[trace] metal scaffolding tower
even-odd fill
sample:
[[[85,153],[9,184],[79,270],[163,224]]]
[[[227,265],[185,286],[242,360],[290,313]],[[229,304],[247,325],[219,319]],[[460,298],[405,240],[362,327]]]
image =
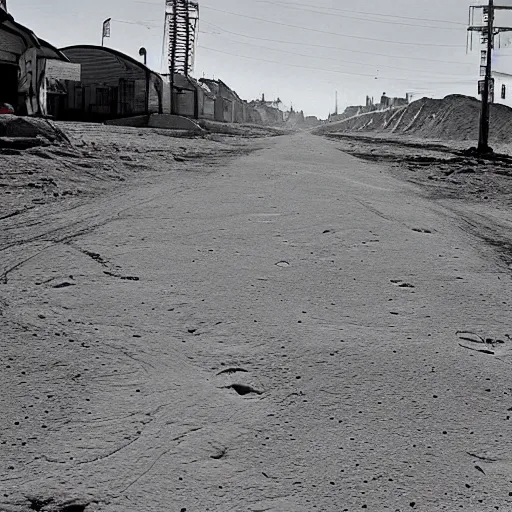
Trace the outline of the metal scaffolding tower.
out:
[[[170,76],[171,90],[171,108],[173,108],[172,94],[174,93],[174,77],[177,72],[187,76],[193,71],[196,42],[198,33],[199,13],[199,3],[188,0],[165,0],[166,4],[165,15],[165,38],[167,49],[167,58]]]
[[[166,21],[165,25],[169,68],[174,67],[175,72],[187,75],[193,70],[196,39],[198,31],[199,13],[199,3],[187,0],[166,0]]]

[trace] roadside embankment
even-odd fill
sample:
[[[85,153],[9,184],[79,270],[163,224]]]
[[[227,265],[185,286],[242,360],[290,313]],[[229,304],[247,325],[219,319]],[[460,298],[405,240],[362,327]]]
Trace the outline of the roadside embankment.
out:
[[[441,99],[434,99],[424,98],[414,102],[405,107],[374,112],[351,117],[342,121],[325,125],[315,130],[316,134],[322,135],[347,132],[395,135],[404,135],[433,140],[452,141],[478,141],[480,108],[480,103],[477,99],[460,95],[451,95]],[[512,143],[512,109],[504,105],[495,104],[491,108],[491,143],[496,144]]]

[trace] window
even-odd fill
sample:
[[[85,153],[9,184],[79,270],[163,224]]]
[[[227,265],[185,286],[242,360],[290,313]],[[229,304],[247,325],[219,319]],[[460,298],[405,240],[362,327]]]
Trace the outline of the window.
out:
[[[506,99],[506,96],[507,88],[505,84],[503,84],[501,90],[501,97],[502,99]]]

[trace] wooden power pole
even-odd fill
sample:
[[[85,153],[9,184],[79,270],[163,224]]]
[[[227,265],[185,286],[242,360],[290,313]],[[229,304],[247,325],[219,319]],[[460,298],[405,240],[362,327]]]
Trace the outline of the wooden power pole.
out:
[[[482,99],[482,106],[480,120],[478,152],[481,153],[488,153],[492,151],[489,145],[490,111],[490,100],[492,76],[492,54],[494,46],[494,0],[489,0],[487,19],[487,57],[485,75]]]
[[[481,74],[484,78],[479,87],[479,91],[482,96],[481,114],[480,119],[479,135],[478,152],[483,154],[493,152],[489,145],[490,121],[490,106],[494,99],[494,85],[492,59],[495,37],[503,32],[508,32],[512,31],[512,27],[506,27],[496,26],[495,21],[495,15],[497,10],[512,10],[512,6],[499,5],[500,0],[488,0],[488,5],[476,5],[470,7],[470,22],[469,31],[481,33],[482,41],[486,46],[486,50],[482,51]],[[474,16],[475,9],[482,9],[483,13],[484,25],[471,26],[471,21]],[[485,55],[485,66],[484,63],[484,53]]]

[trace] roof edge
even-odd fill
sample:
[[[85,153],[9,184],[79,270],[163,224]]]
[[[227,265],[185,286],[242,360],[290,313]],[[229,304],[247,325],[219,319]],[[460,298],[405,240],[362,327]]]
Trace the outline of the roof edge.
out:
[[[72,45],[64,47],[57,49],[65,55],[66,50],[81,49],[90,49],[103,51],[109,53],[126,60],[136,65],[145,71],[157,76],[161,77],[162,76],[158,73],[134,58],[122,52],[109,47],[94,45]]]

